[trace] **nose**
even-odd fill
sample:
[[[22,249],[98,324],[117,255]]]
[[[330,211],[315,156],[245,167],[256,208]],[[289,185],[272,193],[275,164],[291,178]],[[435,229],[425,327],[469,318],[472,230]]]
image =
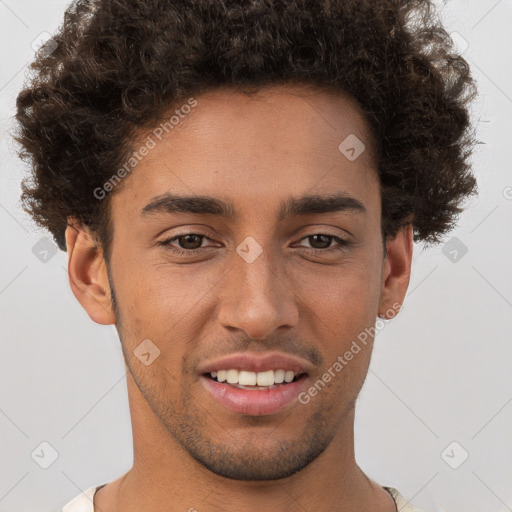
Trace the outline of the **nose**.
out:
[[[253,339],[265,339],[275,330],[281,327],[292,327],[297,325],[299,313],[296,296],[293,290],[293,283],[279,272],[276,265],[271,265],[270,253],[265,249],[254,261],[247,261],[235,251],[230,269],[220,283],[219,297],[220,301],[219,321],[223,327],[240,329]]]

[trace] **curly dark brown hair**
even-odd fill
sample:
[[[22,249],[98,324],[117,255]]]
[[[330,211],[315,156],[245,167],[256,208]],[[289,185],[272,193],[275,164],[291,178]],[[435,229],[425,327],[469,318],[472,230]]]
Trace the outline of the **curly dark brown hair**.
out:
[[[135,134],[145,127],[156,126],[162,115],[185,99],[222,86],[251,91],[271,85],[303,83],[351,95],[360,104],[372,131],[382,192],[382,232],[385,240],[407,224],[413,224],[414,240],[435,243],[456,224],[464,198],[476,192],[476,181],[468,161],[477,142],[471,129],[469,105],[478,92],[466,61],[455,52],[451,38],[442,25],[430,0],[76,0],[67,8],[62,25],[53,37],[54,52],[40,51],[31,65],[30,81],[17,96],[16,128],[13,137],[22,147],[18,155],[23,159],[30,158],[31,176],[22,182],[22,205],[39,225],[48,229],[61,249],[66,250],[64,233],[70,217],[90,227],[108,256],[113,234],[109,219],[110,194],[100,202],[94,195],[132,153]]]

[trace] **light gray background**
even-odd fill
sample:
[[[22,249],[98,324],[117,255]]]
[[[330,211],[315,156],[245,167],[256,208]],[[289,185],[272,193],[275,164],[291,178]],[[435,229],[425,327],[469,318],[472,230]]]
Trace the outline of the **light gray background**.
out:
[[[457,237],[469,251],[454,264],[442,251],[443,245],[427,250],[416,246],[410,288],[402,312],[379,333],[368,377],[360,397],[356,420],[356,456],[364,471],[381,484],[395,486],[423,512],[460,511],[504,512],[512,510],[512,388],[510,379],[512,310],[512,181],[511,164],[512,70],[512,0],[470,1],[437,2],[448,32],[457,32],[470,44],[464,53],[479,83],[480,97],[473,108],[479,139],[487,144],[479,146],[473,160],[481,193],[471,201],[456,230],[445,238]],[[16,97],[33,54],[31,43],[42,32],[52,33],[61,22],[66,0],[0,0],[0,120],[1,124],[0,227],[0,313],[1,317],[0,400],[0,512],[57,511],[62,505],[88,487],[113,480],[128,471],[132,462],[132,441],[122,355],[115,327],[94,324],[70,292],[67,276],[67,253],[59,252],[43,263],[31,250],[47,233],[37,229],[19,207],[20,181],[25,170],[7,136]],[[58,459],[47,469],[42,469],[30,456],[45,440],[58,452]],[[456,470],[449,466],[459,463],[466,450],[470,457]],[[454,440],[459,444],[444,451]],[[44,448],[46,459],[51,450]]]

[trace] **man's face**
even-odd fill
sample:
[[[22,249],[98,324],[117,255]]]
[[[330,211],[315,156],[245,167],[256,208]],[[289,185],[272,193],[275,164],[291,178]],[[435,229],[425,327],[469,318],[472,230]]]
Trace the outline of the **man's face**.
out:
[[[287,477],[321,455],[351,414],[369,365],[372,339],[306,404],[298,401],[298,394],[309,389],[351,346],[361,332],[374,325],[380,302],[384,259],[381,230],[379,183],[361,115],[348,99],[291,87],[277,88],[248,97],[238,92],[219,90],[197,97],[197,105],[159,142],[143,159],[112,198],[113,241],[109,275],[117,307],[117,324],[127,365],[141,393],[168,434],[192,457],[218,475],[243,480],[264,480]],[[244,389],[213,381],[205,369],[276,370],[295,364],[305,373],[297,381],[265,390]],[[232,204],[232,216],[147,207],[168,193],[178,196],[206,197]],[[290,200],[315,195],[337,195],[353,198],[332,211],[318,213],[315,209],[279,218],[282,206]],[[366,144],[366,150],[353,161],[337,147],[351,134]],[[144,339],[144,348],[156,346],[160,355],[147,366],[135,355]],[[221,366],[217,361],[236,353],[255,357]],[[287,355],[291,361],[271,359],[258,367],[260,356]]]

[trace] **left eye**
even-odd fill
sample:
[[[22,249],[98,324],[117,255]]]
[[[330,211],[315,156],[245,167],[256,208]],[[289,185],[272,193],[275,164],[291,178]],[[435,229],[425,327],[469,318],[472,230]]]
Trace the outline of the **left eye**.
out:
[[[312,249],[316,251],[318,250],[322,251],[322,248],[326,253],[329,250],[333,250],[328,246],[332,245],[329,243],[333,240],[337,242],[340,246],[344,246],[348,245],[348,241],[339,237],[334,235],[324,234],[312,234],[314,235],[309,235],[300,240],[313,239],[315,244],[316,243],[320,242],[320,245],[325,244],[325,239],[331,239],[327,243],[327,247],[322,247],[318,248],[313,246]],[[320,239],[324,239],[323,241]]]

